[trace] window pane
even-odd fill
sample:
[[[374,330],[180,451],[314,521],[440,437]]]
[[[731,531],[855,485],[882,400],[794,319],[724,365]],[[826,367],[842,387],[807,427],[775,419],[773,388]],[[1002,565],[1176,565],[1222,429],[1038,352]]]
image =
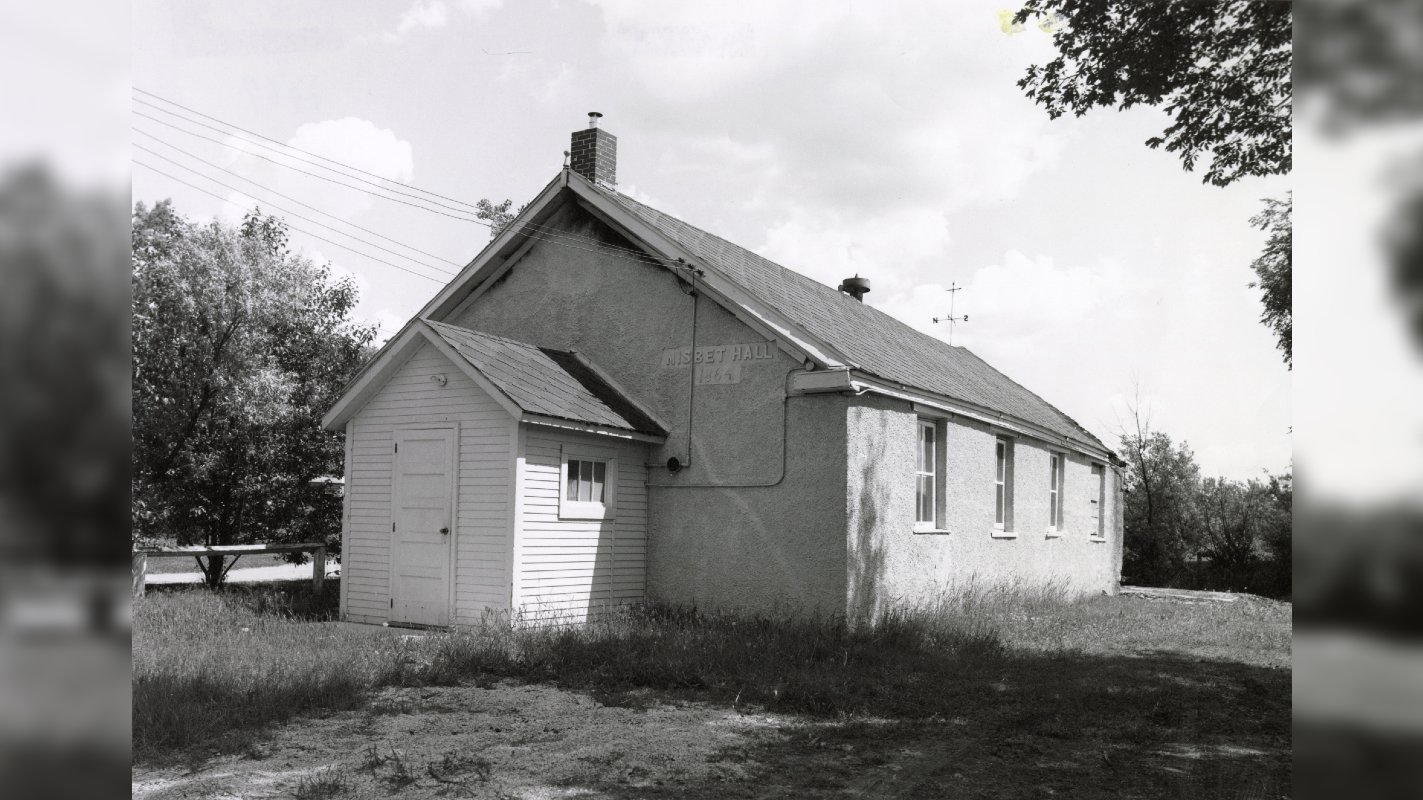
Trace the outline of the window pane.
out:
[[[916,517],[916,522],[933,522],[934,516],[933,479],[928,476],[919,476],[917,480]]]
[[[921,426],[921,469],[927,473],[933,473],[935,462],[935,429],[931,426]]]
[[[578,461],[569,458],[567,466],[567,483],[565,491],[565,499],[572,501],[576,501],[578,496],[577,481],[578,483]]]
[[[1058,521],[1058,496],[1055,490],[1050,495],[1050,521],[1053,526],[1056,526]]]
[[[592,499],[596,502],[605,502],[606,490],[605,492],[606,480],[606,462],[595,462],[593,472],[593,486]]]
[[[1005,474],[1005,444],[1000,441],[997,445],[996,478],[1000,483],[1004,480]]]
[[[1004,486],[1000,484],[996,486],[996,501],[995,522],[1001,525],[1004,521]]]
[[[580,475],[579,480],[578,501],[590,501],[592,495],[591,491],[592,463],[588,461],[579,461],[579,468]]]

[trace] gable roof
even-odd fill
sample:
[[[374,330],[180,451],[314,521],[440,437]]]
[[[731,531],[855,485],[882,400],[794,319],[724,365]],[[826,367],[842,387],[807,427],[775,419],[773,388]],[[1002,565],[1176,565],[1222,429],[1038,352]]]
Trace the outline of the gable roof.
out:
[[[954,346],[916,330],[873,307],[730,242],[616,192],[600,189],[600,193],[795,323],[840,352],[859,370],[876,377],[997,411],[1079,442],[1110,451],[1102,442],[1067,415],[994,368],[966,348]]]
[[[426,324],[461,357],[523,411],[546,417],[630,431],[655,436],[666,436],[666,431],[650,416],[608,382],[592,365],[574,353],[543,348],[498,336],[427,320]]]

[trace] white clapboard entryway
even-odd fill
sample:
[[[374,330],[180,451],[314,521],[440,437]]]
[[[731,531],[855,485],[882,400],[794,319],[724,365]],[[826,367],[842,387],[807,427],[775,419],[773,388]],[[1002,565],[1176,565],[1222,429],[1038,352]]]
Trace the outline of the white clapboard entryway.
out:
[[[456,452],[456,431],[452,428],[400,430],[395,431],[391,591],[391,622],[427,625],[447,625],[450,620],[450,583]]]

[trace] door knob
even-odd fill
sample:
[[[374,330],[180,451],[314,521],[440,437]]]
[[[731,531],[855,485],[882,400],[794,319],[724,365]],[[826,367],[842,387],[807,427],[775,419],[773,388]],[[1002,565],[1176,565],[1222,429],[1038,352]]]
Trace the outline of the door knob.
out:
[[[441,534],[448,535],[450,531],[448,527],[443,527],[439,530]]]

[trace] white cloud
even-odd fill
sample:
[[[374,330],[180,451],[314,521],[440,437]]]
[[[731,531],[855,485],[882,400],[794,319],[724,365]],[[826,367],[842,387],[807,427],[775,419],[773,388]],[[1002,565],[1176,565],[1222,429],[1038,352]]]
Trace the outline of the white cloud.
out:
[[[414,4],[403,13],[396,27],[396,36],[402,36],[414,30],[430,28],[440,28],[446,26],[449,20],[448,8],[446,4],[440,0],[417,0]]]
[[[287,143],[292,146],[378,175],[384,178],[408,182],[413,178],[413,151],[410,143],[401,139],[391,130],[379,127],[367,120],[353,117],[303,124]]]
[[[377,35],[368,35],[357,38],[360,43],[383,42],[389,44],[401,42],[410,34],[419,31],[446,28],[452,21],[451,4],[445,0],[416,0],[401,15],[394,30]],[[502,0],[456,0],[453,4],[456,9],[467,16],[481,18],[504,5]]]
[[[232,218],[234,203],[244,211],[259,203],[265,207],[280,206],[290,214],[300,214],[333,225],[331,218],[298,205],[289,199],[273,197],[271,191],[295,198],[342,220],[348,220],[372,207],[375,200],[370,193],[381,189],[363,182],[376,180],[371,176],[409,183],[413,178],[413,146],[388,129],[381,128],[369,120],[351,117],[302,124],[286,143],[294,148],[364,170],[371,175],[346,175],[323,168],[331,165],[307,155],[281,152],[245,139],[227,136],[221,157],[224,166],[250,180],[241,180],[224,175],[218,178],[247,194],[229,193],[223,217]],[[297,221],[294,225],[312,227],[309,223]]]
[[[848,218],[838,210],[795,208],[788,219],[768,230],[765,244],[758,250],[761,254],[830,286],[836,286],[841,279],[857,274],[873,279],[872,291],[884,296],[903,291],[917,282],[926,281],[942,270],[951,240],[944,215],[928,208],[905,208],[870,217]]]

